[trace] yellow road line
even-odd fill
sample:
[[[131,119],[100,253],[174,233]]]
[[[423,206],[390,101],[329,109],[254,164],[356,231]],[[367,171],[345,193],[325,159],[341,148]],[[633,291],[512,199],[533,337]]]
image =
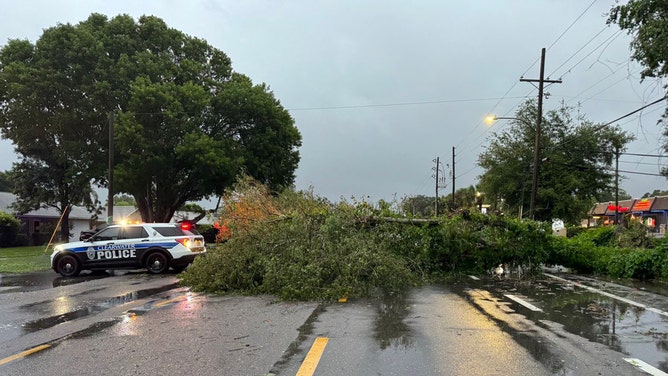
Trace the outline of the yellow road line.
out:
[[[177,302],[186,300],[186,297],[184,296],[178,296],[178,297],[163,301],[159,302],[154,305],[154,307],[160,307],[168,304],[175,303]]]
[[[0,365],[4,365],[5,364],[24,357],[43,350],[47,349],[51,347],[51,345],[45,344],[44,344],[22,352],[8,357],[3,359],[0,359]]]
[[[318,337],[315,341],[297,373],[296,376],[309,376],[313,375],[323,353],[326,345],[329,339],[325,337]]]

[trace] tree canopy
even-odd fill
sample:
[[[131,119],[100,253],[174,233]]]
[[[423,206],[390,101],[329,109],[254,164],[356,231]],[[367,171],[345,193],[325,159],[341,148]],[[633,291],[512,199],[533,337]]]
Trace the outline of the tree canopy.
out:
[[[202,40],[168,27],[162,19],[145,15],[136,21],[126,14],[110,18],[100,14],[93,14],[78,25],[60,24],[46,30],[34,45],[26,40],[11,40],[0,51],[0,126],[3,136],[14,142],[21,161],[15,166],[24,179],[17,182],[19,197],[29,207],[47,204],[63,209],[72,203],[93,205],[91,182],[106,185],[109,125],[114,127],[114,190],[134,196],[144,221],[157,222],[169,220],[176,209],[188,201],[196,201],[214,194],[222,194],[241,170],[276,190],[292,184],[299,159],[301,137],[291,117],[265,84],[256,85],[247,77],[232,70],[230,59],[222,52]]]
[[[626,4],[614,6],[611,10],[607,23],[616,23],[622,30],[626,30],[633,38],[631,43],[632,57],[644,66],[641,76],[643,80],[648,77],[668,77],[668,61],[668,3],[663,0],[629,0]],[[662,174],[668,177],[668,168],[662,168]],[[668,138],[668,126],[664,130],[664,136]],[[664,142],[664,150],[668,151],[668,142]],[[664,120],[668,115],[668,106],[664,115]]]
[[[634,137],[616,127],[606,127],[581,119],[573,119],[570,114],[571,108],[563,106],[544,114],[540,142],[540,157],[541,163],[534,218],[538,220],[548,220],[559,218],[571,223],[579,221],[599,198],[614,191],[614,164],[616,150],[623,151],[625,146]],[[535,131],[534,127],[537,111],[534,101],[527,101],[518,111],[506,128],[493,133],[486,149],[478,158],[478,163],[484,170],[477,188],[485,194],[485,200],[494,209],[503,206],[508,210],[516,213],[528,208],[532,186],[533,159]]]
[[[652,193],[648,192],[644,193],[642,197],[640,198],[645,198],[662,196],[666,196],[668,195],[668,191],[659,189],[656,189],[651,192]]]
[[[10,171],[0,171],[0,192],[13,192],[14,190],[14,184],[12,176]]]

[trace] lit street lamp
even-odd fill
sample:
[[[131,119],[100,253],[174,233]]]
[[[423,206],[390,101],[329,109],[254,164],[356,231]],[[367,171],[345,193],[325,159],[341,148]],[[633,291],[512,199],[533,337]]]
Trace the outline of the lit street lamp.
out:
[[[540,165],[540,128],[538,124],[536,125],[535,132],[534,159],[533,168],[532,188],[530,198],[530,206],[529,210],[531,218],[533,219],[535,214],[534,211],[536,198],[537,194],[538,180]],[[527,121],[523,119],[514,117],[499,117],[492,115],[486,117],[486,122],[490,124],[497,120],[514,120],[519,121],[523,123],[529,127],[533,129],[534,127]]]
[[[481,192],[477,191],[475,195],[475,203],[478,208],[478,210],[481,214],[482,212],[483,199],[483,195]]]

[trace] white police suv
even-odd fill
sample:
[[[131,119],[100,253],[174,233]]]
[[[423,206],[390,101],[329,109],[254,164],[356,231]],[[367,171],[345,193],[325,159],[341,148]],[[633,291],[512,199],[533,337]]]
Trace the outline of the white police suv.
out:
[[[129,224],[125,225],[110,225],[83,241],[73,242],[55,246],[54,250],[51,256],[51,265],[52,269],[64,276],[76,276],[83,270],[135,269],[140,268],[146,268],[150,273],[157,274],[166,272],[171,267],[179,272],[193,261],[195,257],[206,252],[204,239],[187,222],[182,224],[158,223]]]

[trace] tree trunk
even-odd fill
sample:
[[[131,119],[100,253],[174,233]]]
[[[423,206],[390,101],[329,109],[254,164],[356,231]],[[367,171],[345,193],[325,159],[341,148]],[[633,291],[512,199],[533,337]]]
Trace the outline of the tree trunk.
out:
[[[64,208],[64,215],[62,215],[62,219],[60,223],[60,237],[62,242],[69,242],[69,234],[70,236],[69,227],[69,217],[71,210],[71,206],[69,205],[65,205]]]

